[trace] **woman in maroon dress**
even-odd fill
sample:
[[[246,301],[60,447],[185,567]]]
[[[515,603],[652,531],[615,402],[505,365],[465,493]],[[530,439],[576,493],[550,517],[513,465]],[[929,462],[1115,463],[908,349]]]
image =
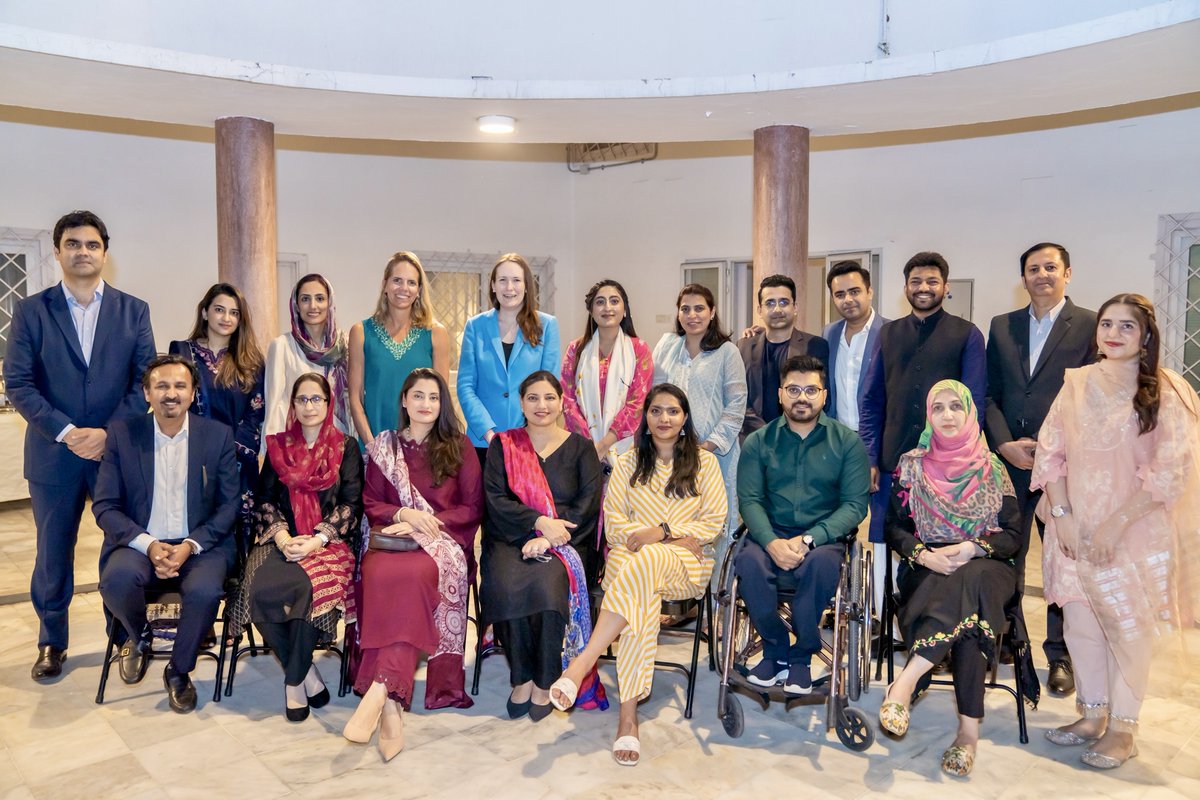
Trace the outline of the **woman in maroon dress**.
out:
[[[446,381],[434,370],[419,367],[406,378],[400,394],[400,431],[384,431],[367,447],[368,459],[363,497],[365,513],[373,534],[415,541],[413,549],[403,552],[371,548],[362,559],[358,595],[358,646],[362,654],[354,683],[363,700],[343,731],[348,740],[367,743],[380,727],[379,748],[385,760],[391,760],[404,746],[401,710],[411,709],[415,672],[421,652],[429,654],[425,698],[425,708],[469,707],[473,704],[464,689],[463,653],[465,636],[467,587],[474,570],[473,546],[484,508],[480,465],[454,414]]]

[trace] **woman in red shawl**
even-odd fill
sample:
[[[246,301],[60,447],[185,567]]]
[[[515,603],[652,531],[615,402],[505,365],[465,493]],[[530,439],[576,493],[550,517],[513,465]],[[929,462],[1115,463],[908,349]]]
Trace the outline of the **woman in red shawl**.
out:
[[[995,654],[995,636],[1005,623],[1004,607],[1016,591],[1016,572],[1011,560],[1018,550],[1020,516],[1012,484],[1001,462],[987,449],[970,390],[957,380],[936,382],[927,396],[927,422],[917,447],[900,458],[885,527],[886,544],[903,558],[897,577],[901,606],[897,617],[909,654],[904,670],[888,688],[879,713],[881,728],[899,737],[908,730],[910,700],[928,685],[931,669],[951,653],[959,731],[940,762],[945,773],[965,777],[973,767],[982,716],[985,675],[988,662]]]
[[[352,595],[347,591],[353,574],[355,542],[362,510],[362,462],[357,442],[334,427],[330,385],[323,375],[308,372],[293,383],[285,430],[267,437],[267,453],[255,498],[255,545],[248,558],[242,587],[234,607],[234,624],[236,634],[252,620],[283,665],[285,676],[285,716],[294,723],[308,718],[310,707],[320,708],[330,701],[329,693],[312,660],[316,644],[334,639],[340,612],[351,611]]]

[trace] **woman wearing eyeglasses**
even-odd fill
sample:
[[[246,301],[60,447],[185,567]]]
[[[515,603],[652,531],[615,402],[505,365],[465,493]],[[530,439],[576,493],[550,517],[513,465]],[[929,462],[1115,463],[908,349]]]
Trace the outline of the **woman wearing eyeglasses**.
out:
[[[313,662],[313,652],[318,643],[333,641],[341,612],[352,614],[353,596],[348,590],[354,569],[354,542],[362,512],[363,465],[357,441],[336,428],[330,403],[331,387],[325,376],[307,372],[293,383],[285,430],[267,437],[267,451],[256,494],[254,546],[247,560],[244,579],[233,610],[235,636],[252,620],[284,668],[285,718],[296,723],[308,718],[310,707],[321,708],[331,697]]]

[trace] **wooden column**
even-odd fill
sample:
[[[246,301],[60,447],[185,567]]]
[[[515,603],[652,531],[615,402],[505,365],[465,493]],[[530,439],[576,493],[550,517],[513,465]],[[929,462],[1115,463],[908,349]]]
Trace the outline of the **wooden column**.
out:
[[[755,292],[760,281],[770,274],[785,274],[796,282],[798,311],[797,326],[805,330],[811,330],[805,318],[806,302],[808,239],[808,201],[810,137],[809,129],[800,126],[779,125],[757,129],[754,134],[753,169],[753,276]]]
[[[215,124],[219,280],[237,286],[245,295],[259,343],[265,353],[267,345],[278,332],[277,291],[277,237],[274,126],[268,121],[246,117],[219,118]]]

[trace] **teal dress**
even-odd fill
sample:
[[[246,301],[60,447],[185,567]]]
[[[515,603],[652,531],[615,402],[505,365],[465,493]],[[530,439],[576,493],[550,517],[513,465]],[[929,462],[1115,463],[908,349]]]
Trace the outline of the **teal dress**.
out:
[[[376,435],[385,430],[395,430],[398,424],[400,391],[404,382],[412,370],[423,367],[433,368],[432,330],[412,327],[404,340],[398,343],[372,317],[363,321],[364,343],[364,408],[372,433]]]

